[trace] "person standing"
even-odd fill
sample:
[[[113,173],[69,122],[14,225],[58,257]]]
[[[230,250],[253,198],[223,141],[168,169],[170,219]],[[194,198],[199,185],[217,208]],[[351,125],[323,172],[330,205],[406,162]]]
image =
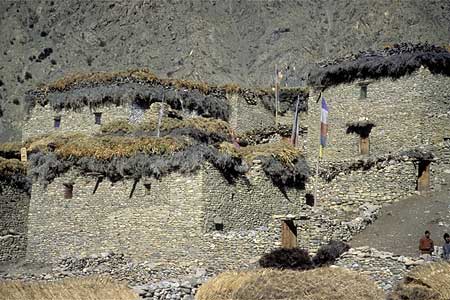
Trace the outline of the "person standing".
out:
[[[425,235],[420,239],[419,245],[419,249],[421,253],[421,257],[426,261],[430,261],[431,260],[431,256],[434,250],[434,245],[433,241],[430,237],[430,233],[427,229],[427,231],[425,231]]]
[[[443,258],[446,260],[450,260],[450,235],[447,233],[445,233],[444,236],[443,253]]]

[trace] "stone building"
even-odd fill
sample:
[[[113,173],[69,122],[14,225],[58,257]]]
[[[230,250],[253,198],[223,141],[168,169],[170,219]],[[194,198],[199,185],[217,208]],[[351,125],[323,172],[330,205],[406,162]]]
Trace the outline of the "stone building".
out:
[[[450,90],[450,74],[440,72],[425,59],[421,60],[423,67],[414,60],[426,54],[432,57],[444,56],[445,65],[450,61],[450,54],[444,54],[433,48],[409,53],[406,61],[412,62],[408,72],[373,71],[340,73],[362,66],[360,57],[337,61],[315,70],[310,76],[309,89],[281,89],[281,110],[275,120],[273,92],[258,90],[247,90],[232,86],[210,87],[197,83],[161,80],[139,71],[114,76],[94,75],[63,80],[27,94],[29,115],[23,125],[23,140],[34,158],[31,164],[31,173],[46,176],[46,181],[34,180],[29,206],[27,258],[32,261],[55,262],[65,255],[88,255],[106,251],[122,252],[138,259],[148,259],[162,263],[195,261],[204,264],[237,265],[279,245],[281,219],[294,218],[300,246],[315,250],[321,244],[331,239],[348,240],[372,221],[378,207],[406,197],[419,191],[438,190],[443,183],[441,173],[450,168]],[[59,158],[64,142],[53,143],[51,137],[42,140],[46,147],[34,148],[28,139],[38,139],[41,134],[76,133],[101,138],[103,125],[124,120],[130,124],[156,123],[161,112],[167,120],[195,120],[200,117],[225,121],[231,133],[220,133],[217,140],[199,138],[199,132],[184,128],[176,135],[188,136],[191,150],[159,155],[165,159],[177,155],[189,164],[198,159],[197,167],[190,172],[181,172],[186,166],[179,163],[160,176],[160,157],[149,163],[140,163],[138,159],[151,155],[143,153],[135,159],[112,158],[110,165],[91,159],[69,157]],[[319,105],[316,100],[324,96],[330,109],[328,143],[316,177],[319,135]],[[303,155],[289,147],[276,154],[271,146],[289,138],[297,98],[301,101],[299,147]],[[375,55],[375,66],[384,66],[394,60],[402,61],[403,54],[393,50],[387,54]],[[223,144],[231,145],[239,142],[242,148],[229,151],[240,153],[238,158],[225,155]],[[130,137],[137,139],[156,133],[139,131]],[[143,173],[138,176],[128,172],[133,167]],[[120,178],[111,175],[112,164]],[[315,195],[318,206],[312,208]],[[257,154],[248,155],[246,148]],[[199,148],[202,155],[193,155]],[[285,162],[285,156],[295,160]],[[259,147],[266,147],[262,155]],[[149,177],[145,169],[152,169]]]

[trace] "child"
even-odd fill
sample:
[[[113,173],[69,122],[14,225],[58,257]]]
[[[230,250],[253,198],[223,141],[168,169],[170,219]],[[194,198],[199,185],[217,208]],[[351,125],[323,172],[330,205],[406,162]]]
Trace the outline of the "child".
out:
[[[443,258],[446,260],[450,260],[450,235],[447,233],[445,233],[444,236],[443,254]]]

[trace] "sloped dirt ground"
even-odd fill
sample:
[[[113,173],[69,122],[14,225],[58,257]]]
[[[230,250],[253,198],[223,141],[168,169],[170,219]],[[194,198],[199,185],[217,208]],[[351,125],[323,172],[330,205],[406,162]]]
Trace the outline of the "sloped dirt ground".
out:
[[[443,242],[443,236],[445,232],[450,233],[450,183],[443,187],[442,191],[429,194],[430,195],[416,195],[385,207],[381,211],[380,216],[374,223],[361,233],[355,236],[351,242],[352,247],[369,246],[379,250],[392,252],[399,255],[415,256],[419,255],[418,248],[419,240],[426,230],[431,231],[431,236],[436,246],[442,246]]]

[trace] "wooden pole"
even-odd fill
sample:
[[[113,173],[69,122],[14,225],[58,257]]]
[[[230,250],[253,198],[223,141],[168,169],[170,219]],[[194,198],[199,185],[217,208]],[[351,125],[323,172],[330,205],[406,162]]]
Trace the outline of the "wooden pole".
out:
[[[320,141],[320,137],[321,131],[320,133],[321,127],[321,121],[319,116],[319,119],[319,152],[317,160],[316,172],[315,179],[314,201],[314,207],[316,207],[318,203],[317,194],[318,190],[319,170],[319,165],[322,154],[322,149],[323,151]],[[318,101],[319,105],[319,115],[320,117],[321,115],[321,101]],[[319,96],[319,100],[321,97],[321,93]]]
[[[158,119],[157,130],[157,136],[159,139],[160,135],[160,129],[162,121],[162,119],[164,111],[164,95],[163,93],[163,98],[161,103],[160,108]]]
[[[277,63],[275,66],[275,124],[277,127],[278,123],[278,72]]]

